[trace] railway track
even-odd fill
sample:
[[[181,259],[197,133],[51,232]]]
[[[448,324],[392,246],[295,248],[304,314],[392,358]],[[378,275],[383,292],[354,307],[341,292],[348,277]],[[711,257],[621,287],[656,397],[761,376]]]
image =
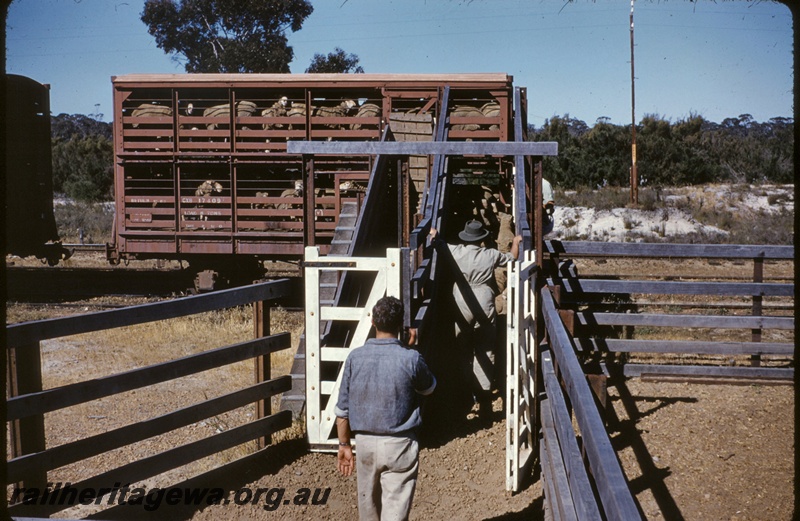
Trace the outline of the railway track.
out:
[[[131,296],[164,297],[189,294],[194,286],[194,273],[188,269],[146,269],[124,268],[73,268],[21,267],[11,266],[6,269],[6,296],[9,301],[32,302],[55,302],[74,299],[82,299],[106,296]],[[298,277],[289,277],[296,289],[283,305],[287,307],[302,307],[302,280]]]
[[[108,268],[36,268],[11,266],[6,269],[7,298],[11,300],[26,301],[42,301],[49,300],[56,301],[73,298],[87,298],[112,295],[148,296],[167,296],[184,293],[192,286],[193,276],[186,270],[120,269]]]

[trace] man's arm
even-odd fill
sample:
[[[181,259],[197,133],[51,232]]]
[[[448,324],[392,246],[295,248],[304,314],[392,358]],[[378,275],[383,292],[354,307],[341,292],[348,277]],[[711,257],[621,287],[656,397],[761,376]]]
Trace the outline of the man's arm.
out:
[[[415,366],[414,383],[415,391],[419,394],[425,396],[432,394],[437,384],[436,378],[430,370],[425,362],[423,357],[417,353]]]
[[[522,240],[522,236],[520,235],[516,235],[518,236],[515,236],[512,242],[511,250],[510,252],[514,258],[515,259],[519,259],[520,245],[520,244]]]
[[[348,355],[343,371],[338,400],[334,408],[334,411],[337,417],[337,433],[339,442],[337,462],[337,467],[340,473],[346,477],[351,475],[353,471],[353,456],[352,449],[350,445],[351,437],[351,431],[349,421],[349,388],[351,369],[351,357]]]
[[[350,445],[352,433],[351,432],[348,418],[337,417],[337,432],[339,443],[338,449],[337,464],[338,469],[342,476],[348,477],[353,474],[354,463],[354,459],[351,445]]]

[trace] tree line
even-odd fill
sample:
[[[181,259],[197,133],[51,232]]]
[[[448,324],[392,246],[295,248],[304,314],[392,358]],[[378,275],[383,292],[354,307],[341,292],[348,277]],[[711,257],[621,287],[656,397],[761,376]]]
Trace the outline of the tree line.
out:
[[[793,118],[775,117],[766,122],[757,122],[747,113],[734,118],[727,118],[721,123],[710,122],[697,115],[673,123],[663,117],[646,115],[636,127],[639,183],[644,186],[676,186],[711,183],[794,183],[793,146]],[[529,127],[529,139],[536,141],[556,141],[559,146],[558,156],[545,158],[544,173],[554,185],[563,189],[574,189],[578,187],[629,186],[629,172],[631,161],[631,126],[613,125],[603,118],[590,128],[584,121],[566,115],[549,118],[541,128]],[[112,199],[113,181],[112,125],[87,116],[62,114],[51,117],[51,125],[54,190],[77,200],[96,201]]]
[[[657,115],[646,115],[636,127],[636,148],[638,177],[642,186],[675,186],[710,183],[792,183],[794,174],[793,155],[793,118],[775,117],[766,122],[756,122],[750,114],[743,114],[714,123],[696,114],[674,122]],[[567,115],[549,118],[541,128],[529,127],[528,138],[535,141],[556,141],[559,145],[558,156],[545,158],[544,171],[549,180],[563,189],[573,189],[579,186],[594,188],[605,186],[629,186],[631,159],[632,130],[630,125],[614,125],[602,117],[591,128],[583,121]]]
[[[64,194],[73,199],[89,202],[103,201],[113,199],[113,156],[112,125],[84,115],[59,114],[51,117],[51,143],[54,192]]]

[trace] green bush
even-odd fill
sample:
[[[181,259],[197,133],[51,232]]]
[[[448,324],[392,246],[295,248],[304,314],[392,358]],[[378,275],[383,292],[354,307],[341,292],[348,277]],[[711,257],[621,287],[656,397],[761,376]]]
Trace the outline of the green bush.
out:
[[[114,216],[112,207],[100,204],[90,204],[78,202],[54,206],[54,213],[59,235],[65,243],[79,243],[80,230],[83,230],[85,243],[101,243],[112,242],[112,229]]]
[[[637,153],[638,177],[642,186],[678,186],[711,183],[791,183],[794,178],[793,149],[794,120],[790,118],[775,117],[766,122],[758,122],[746,113],[717,124],[694,114],[673,123],[661,116],[648,114],[637,125]],[[532,141],[556,141],[559,146],[558,156],[544,158],[544,173],[553,184],[564,189],[574,189],[582,185],[594,188],[609,186],[627,186],[629,178],[632,134],[630,126],[613,125],[601,117],[592,128],[582,121],[566,115],[551,118],[539,129],[529,126],[528,135]]]

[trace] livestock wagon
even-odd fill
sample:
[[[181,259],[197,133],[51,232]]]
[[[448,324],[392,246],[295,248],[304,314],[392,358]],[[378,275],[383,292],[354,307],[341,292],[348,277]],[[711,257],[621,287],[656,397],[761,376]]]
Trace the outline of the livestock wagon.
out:
[[[130,259],[186,259],[195,270],[216,274],[236,272],[257,275],[265,260],[300,260],[306,245],[319,246],[322,253],[329,253],[343,209],[349,202],[360,205],[374,166],[375,156],[354,154],[318,156],[311,160],[287,152],[287,143],[293,140],[316,141],[433,141],[437,117],[449,118],[448,141],[507,141],[512,134],[513,77],[503,74],[401,75],[387,74],[189,74],[185,75],[130,75],[113,77],[116,216],[112,243],[108,247],[108,259],[113,263]],[[405,161],[408,184],[402,204],[402,228],[411,229],[431,170],[428,156],[412,156]],[[510,168],[499,160],[476,169],[492,171],[495,187],[501,178],[509,179]],[[444,88],[450,93],[448,107],[441,106]],[[476,171],[465,157],[464,171]]]

